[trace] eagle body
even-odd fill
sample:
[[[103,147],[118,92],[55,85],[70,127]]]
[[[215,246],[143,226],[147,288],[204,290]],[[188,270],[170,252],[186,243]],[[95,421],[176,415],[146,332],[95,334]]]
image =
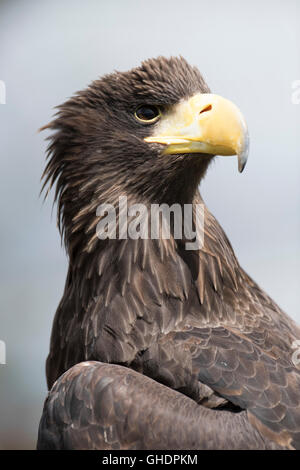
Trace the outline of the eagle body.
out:
[[[114,73],[96,81],[61,106],[55,120],[45,127],[52,129],[48,163],[45,172],[45,185],[56,185],[56,199],[58,203],[58,220],[69,258],[69,267],[64,293],[55,316],[46,368],[49,391],[40,425],[38,448],[115,449],[170,449],[245,448],[249,449],[300,448],[300,370],[292,360],[294,340],[300,339],[300,329],[259,287],[241,268],[225,233],[204,204],[198,189],[217,148],[227,156],[227,151],[219,141],[213,149],[202,142],[206,152],[178,150],[178,135],[169,146],[171,154],[164,153],[166,138],[163,132],[170,120],[164,118],[182,110],[187,103],[193,107],[204,98],[212,96],[199,71],[181,58],[161,58],[149,60],[130,72]],[[129,204],[143,204],[150,210],[152,204],[192,205],[194,215],[197,205],[204,207],[204,245],[196,250],[187,250],[184,238],[176,239],[172,230],[170,239],[99,239],[96,232],[98,222],[97,207],[104,203],[116,204],[120,196],[126,196]],[[148,114],[159,107],[160,113],[154,124],[136,118],[135,110],[146,106]],[[223,103],[213,97],[211,103],[200,109],[202,127],[210,118],[209,113]],[[222,126],[215,116],[213,129]]]

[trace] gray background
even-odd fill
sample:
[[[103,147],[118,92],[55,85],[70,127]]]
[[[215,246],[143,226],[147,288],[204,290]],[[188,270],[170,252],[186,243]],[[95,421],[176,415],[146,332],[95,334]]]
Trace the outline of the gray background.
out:
[[[11,0],[0,2],[0,79],[5,81],[7,89],[7,103],[0,106],[0,143],[1,165],[0,203],[1,209],[0,338],[7,343],[7,365],[0,365],[0,448],[31,448],[35,446],[38,422],[46,392],[44,364],[47,353],[52,319],[63,290],[67,264],[55,224],[55,210],[51,219],[52,198],[44,204],[38,196],[46,146],[43,135],[37,133],[38,128],[49,121],[55,106],[99,76],[115,69],[125,70],[137,65],[141,60],[152,56],[181,54],[200,69],[213,91],[233,100],[241,109],[249,125],[251,140],[250,158],[244,174],[238,174],[236,158],[218,158],[204,181],[202,192],[209,207],[224,227],[244,268],[291,316],[300,321],[299,300],[300,237],[299,218],[299,172],[300,168],[299,141],[300,106],[291,103],[292,82],[300,78],[300,0],[274,1],[160,0],[144,1],[118,0],[101,1]]]

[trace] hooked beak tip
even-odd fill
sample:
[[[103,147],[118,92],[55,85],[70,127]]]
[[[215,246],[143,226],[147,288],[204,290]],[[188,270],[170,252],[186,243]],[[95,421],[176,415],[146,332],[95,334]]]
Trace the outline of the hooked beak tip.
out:
[[[242,150],[239,154],[238,152],[238,169],[240,173],[242,173],[246,165],[248,157],[249,151],[249,135],[247,129],[244,136],[244,142]]]

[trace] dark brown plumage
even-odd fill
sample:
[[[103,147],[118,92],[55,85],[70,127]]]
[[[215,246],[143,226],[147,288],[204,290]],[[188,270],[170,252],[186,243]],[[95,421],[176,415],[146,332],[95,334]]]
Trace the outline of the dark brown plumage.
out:
[[[154,126],[141,124],[132,117],[136,108],[145,103],[167,108],[198,93],[209,93],[209,89],[198,71],[181,58],[159,58],[144,62],[141,67],[125,73],[114,73],[94,82],[60,107],[56,119],[47,126],[52,131],[48,164],[45,171],[45,186],[55,184],[59,226],[64,238],[70,262],[64,294],[55,316],[47,365],[47,377],[49,389],[55,384],[46,402],[39,432],[38,448],[257,448],[300,448],[300,371],[292,361],[292,342],[300,337],[299,328],[249,277],[239,265],[228,239],[214,217],[205,209],[205,235],[202,250],[187,251],[183,240],[98,240],[96,208],[102,203],[116,203],[120,195],[126,195],[130,203],[142,203],[149,207],[152,203],[203,203],[197,188],[213,156],[199,154],[162,156],[162,145],[145,143],[144,138],[152,134]],[[164,415],[167,406],[172,410]],[[80,364],[81,361],[99,361]]]

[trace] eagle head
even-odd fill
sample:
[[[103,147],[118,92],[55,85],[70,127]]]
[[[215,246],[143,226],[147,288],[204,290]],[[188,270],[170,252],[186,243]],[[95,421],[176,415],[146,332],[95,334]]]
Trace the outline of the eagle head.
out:
[[[105,76],[93,82],[84,90],[79,92],[59,107],[54,120],[44,127],[53,131],[48,149],[48,162],[44,174],[44,186],[56,184],[56,198],[58,202],[58,221],[66,239],[76,245],[81,233],[93,232],[96,224],[95,211],[100,202],[113,203],[120,194],[126,195],[134,201],[150,203],[191,203],[199,183],[214,155],[238,155],[239,171],[243,170],[246,162],[248,147],[247,129],[243,118],[237,107],[228,100],[211,93],[198,69],[189,65],[182,57],[158,58],[144,61],[139,67],[127,72],[116,72]]]

